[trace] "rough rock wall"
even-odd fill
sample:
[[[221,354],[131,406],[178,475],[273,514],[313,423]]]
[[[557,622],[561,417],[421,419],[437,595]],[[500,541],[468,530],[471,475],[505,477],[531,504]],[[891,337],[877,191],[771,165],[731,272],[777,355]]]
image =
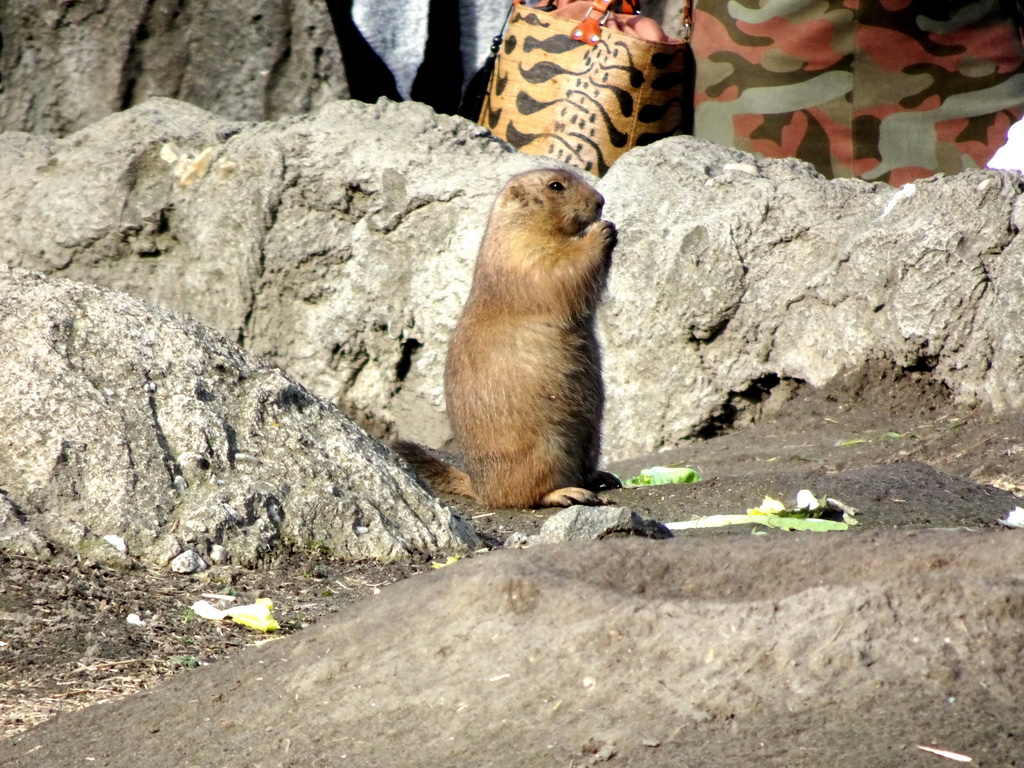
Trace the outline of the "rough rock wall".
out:
[[[604,327],[609,353],[607,380],[612,404],[606,426],[611,450],[619,455],[657,450],[690,432],[715,429],[756,412],[774,394],[786,395],[791,380],[819,385],[871,359],[890,360],[907,369],[929,372],[947,385],[957,400],[1011,410],[1024,407],[1024,241],[1017,236],[1024,216],[1020,174],[980,171],[923,180],[900,189],[857,181],[825,181],[808,165],[795,161],[766,161],[682,136],[630,153],[604,178],[601,187],[610,201],[605,214],[619,225],[621,236],[609,288]]]
[[[292,548],[325,550],[343,558],[401,559],[417,554],[475,546],[475,534],[416,483],[385,448],[281,371],[253,357],[198,322],[105,289],[0,266],[0,551],[41,552],[51,545],[109,562],[133,558],[190,573],[218,561],[254,566]]]
[[[176,97],[236,120],[262,120],[307,112],[331,99],[348,97],[348,89],[337,41],[324,3],[319,0],[134,0],[59,2],[40,0],[0,0],[0,129],[57,135],[73,132],[109,114],[157,96]]]
[[[280,366],[380,436],[393,431],[435,445],[447,438],[440,382],[445,345],[467,291],[475,253],[492,199],[509,175],[545,162],[513,152],[477,126],[415,104],[336,102],[310,116],[247,127],[170,100],[154,100],[59,141],[8,133],[0,141],[0,238],[0,261],[114,287],[191,314]],[[622,458],[674,445],[684,438],[747,418],[801,381],[817,385],[870,359],[881,358],[934,375],[959,399],[1011,410],[1024,406],[1024,242],[1017,236],[1022,216],[1020,175],[983,170],[923,181],[901,190],[854,180],[828,182],[797,161],[759,161],[745,154],[680,136],[627,154],[598,185],[621,235],[602,319],[608,391],[605,457]],[[170,165],[176,153],[204,160]]]
[[[0,261],[112,287],[192,315],[276,363],[380,436],[403,414],[419,426],[413,436],[435,443],[447,438],[439,377],[446,341],[468,289],[473,260],[493,197],[505,178],[537,162],[509,150],[466,121],[439,116],[419,104],[337,102],[312,117],[246,128],[179,102],[156,99],[57,142],[16,133],[0,137],[0,163],[13,171],[0,180]],[[190,158],[211,147],[207,171],[183,187],[161,152],[169,142]]]

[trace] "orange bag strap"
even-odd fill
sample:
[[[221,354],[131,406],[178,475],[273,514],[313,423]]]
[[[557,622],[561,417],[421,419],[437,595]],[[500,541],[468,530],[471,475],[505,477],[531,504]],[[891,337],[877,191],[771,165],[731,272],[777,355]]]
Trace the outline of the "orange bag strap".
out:
[[[582,21],[573,30],[572,37],[589,45],[596,45],[601,39],[601,29],[607,21],[611,13],[609,9],[614,0],[594,0],[591,7]],[[692,33],[692,0],[684,0],[682,12],[682,32],[684,41],[689,43]],[[640,0],[622,0],[622,12],[629,14],[640,14]]]
[[[682,10],[681,39],[688,44],[692,36],[693,29],[692,10],[692,0],[684,0]]]
[[[596,45],[601,39],[600,29],[606,22],[610,15],[609,7],[614,0],[593,0],[592,6],[587,12],[583,20],[573,30],[572,37],[591,45]]]

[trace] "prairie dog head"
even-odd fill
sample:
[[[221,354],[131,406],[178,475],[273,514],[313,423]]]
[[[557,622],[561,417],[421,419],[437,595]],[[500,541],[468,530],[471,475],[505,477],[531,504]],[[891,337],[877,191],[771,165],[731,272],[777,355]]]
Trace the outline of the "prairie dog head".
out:
[[[566,237],[579,237],[591,223],[600,220],[604,202],[604,197],[580,176],[570,171],[559,169],[539,169],[518,174],[511,179],[499,196],[494,208],[494,214],[511,224],[520,224]]]

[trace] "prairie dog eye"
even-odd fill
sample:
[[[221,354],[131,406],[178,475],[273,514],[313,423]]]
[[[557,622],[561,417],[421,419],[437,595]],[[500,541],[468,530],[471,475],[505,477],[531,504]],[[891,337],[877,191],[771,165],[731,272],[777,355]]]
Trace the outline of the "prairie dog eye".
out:
[[[565,187],[561,182],[553,181],[548,184],[548,188],[554,191],[564,191]]]

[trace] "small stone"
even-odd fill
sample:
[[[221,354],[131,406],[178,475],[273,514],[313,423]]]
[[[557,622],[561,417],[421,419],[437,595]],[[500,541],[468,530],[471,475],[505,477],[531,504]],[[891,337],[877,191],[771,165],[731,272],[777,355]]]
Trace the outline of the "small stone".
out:
[[[187,549],[170,561],[170,568],[174,573],[189,574],[206,570],[208,566],[204,560],[193,549]]]
[[[156,561],[164,564],[168,564],[183,551],[183,547],[177,537],[170,535],[166,535],[159,538],[155,544],[150,548],[151,555]]]
[[[505,549],[522,548],[527,548],[531,542],[531,537],[522,532],[516,531],[509,535],[505,540],[503,545]]]
[[[113,534],[103,535],[103,539],[120,552],[126,555],[127,551],[127,547],[126,543],[122,537]]]
[[[612,537],[636,536],[659,539],[672,537],[672,533],[660,522],[644,519],[628,507],[607,506],[597,507],[575,505],[555,513],[543,524],[535,539],[539,543],[555,543],[567,541],[602,539]]]

